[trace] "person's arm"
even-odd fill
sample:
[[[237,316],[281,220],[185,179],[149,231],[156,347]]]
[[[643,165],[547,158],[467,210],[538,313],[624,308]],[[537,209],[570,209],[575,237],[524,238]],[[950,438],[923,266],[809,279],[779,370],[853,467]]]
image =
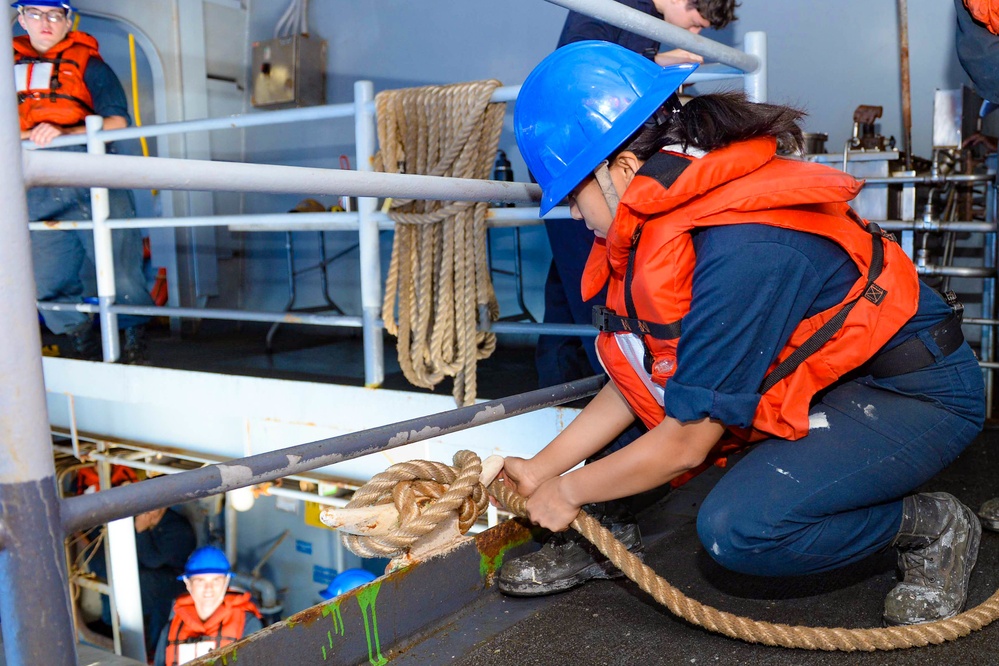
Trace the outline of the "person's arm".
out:
[[[682,63],[704,63],[703,57],[695,53],[681,49],[671,49],[673,50],[659,52],[655,55],[654,60],[659,66],[665,66]]]
[[[506,485],[526,497],[530,497],[541,484],[562,474],[602,449],[635,421],[635,416],[624,397],[613,383],[606,385],[563,431],[535,456],[528,460],[512,456],[505,459],[503,475]]]
[[[184,517],[170,510],[165,510],[160,513],[155,524],[141,530],[137,516],[136,550],[140,566],[149,569],[155,569],[167,566],[182,570],[188,557],[195,547],[196,539],[193,529]]]
[[[94,112],[104,118],[102,129],[107,130],[123,129],[130,125],[130,118],[128,112],[127,100],[120,82],[110,67],[101,58],[91,58],[88,62],[84,75],[84,82],[91,95]],[[44,122],[28,130],[21,132],[21,138],[31,140],[40,147],[46,146],[57,136],[82,134],[86,132],[85,124],[66,127]]]
[[[667,416],[663,422],[627,446],[605,457],[566,474],[550,479],[539,486],[527,501],[527,508],[531,521],[555,532],[567,528],[584,504],[628,497],[660,486],[701,464],[725,431],[725,426],[717,421],[706,419],[684,424]]]

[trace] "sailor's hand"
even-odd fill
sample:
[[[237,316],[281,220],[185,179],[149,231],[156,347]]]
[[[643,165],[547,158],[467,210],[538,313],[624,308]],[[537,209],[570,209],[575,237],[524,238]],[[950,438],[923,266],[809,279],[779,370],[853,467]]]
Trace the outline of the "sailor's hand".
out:
[[[673,50],[657,53],[654,60],[658,65],[663,66],[682,63],[703,63],[703,57],[692,52],[681,49],[673,49]]]
[[[565,496],[566,487],[565,477],[560,476],[548,480],[541,484],[528,500],[527,509],[530,520],[538,525],[554,532],[565,530],[576,517],[580,509],[580,505],[574,503]]]
[[[57,125],[43,122],[31,129],[28,138],[40,147],[45,147],[55,138],[64,134],[63,128]]]
[[[532,461],[523,458],[512,456],[507,456],[504,461],[504,466],[500,475],[505,485],[522,496],[529,497],[534,493],[542,481],[535,476]]]

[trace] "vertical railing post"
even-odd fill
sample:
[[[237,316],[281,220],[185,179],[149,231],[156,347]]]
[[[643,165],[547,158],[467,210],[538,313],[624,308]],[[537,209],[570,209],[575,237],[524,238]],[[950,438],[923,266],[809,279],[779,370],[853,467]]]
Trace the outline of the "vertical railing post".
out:
[[[380,386],[384,380],[384,359],[383,330],[380,323],[382,299],[380,253],[378,222],[373,217],[378,199],[370,197],[359,197],[357,207],[359,226],[360,276],[363,331],[365,386],[372,387]],[[358,171],[371,172],[376,140],[375,115],[373,108],[373,84],[369,81],[356,81],[354,87],[355,118],[356,166]]]
[[[115,653],[146,662],[143,613],[141,602],[139,570],[133,516],[110,522],[106,526],[104,550],[107,574],[107,583],[110,588],[109,600]],[[112,464],[106,459],[100,459],[97,464],[100,490],[106,490],[112,487]],[[107,443],[99,441],[96,447],[101,454],[108,452]]]
[[[120,356],[118,333],[117,315],[109,310],[116,298],[113,258],[112,231],[106,223],[110,213],[109,192],[107,188],[90,188],[93,227],[94,261],[96,268],[100,326],[102,336],[103,358],[105,362],[116,362]],[[91,115],[86,118],[86,127],[88,138],[87,148],[89,153],[103,155],[106,151],[105,142],[96,135],[103,127],[103,118],[98,115]]]
[[[23,172],[11,49],[0,49],[0,177],[0,199],[4,205],[4,214],[0,218],[0,301],[6,310],[5,323],[0,329],[0,522],[3,549],[0,553],[0,615],[3,625],[3,647],[7,666],[59,665],[73,666],[77,663],[76,644],[71,609],[65,551],[42,372],[41,349],[31,257],[28,210]],[[11,22],[0,20],[0,44],[12,43]]]
[[[999,216],[997,195],[999,191],[996,179],[997,166],[996,155],[992,153],[986,161],[988,171],[992,178],[985,186],[985,220],[993,225],[993,230],[984,235],[984,267],[996,269],[997,264],[997,234],[996,227]],[[999,279],[993,277],[984,279],[982,298],[982,317],[988,319],[996,319],[996,290]],[[996,353],[996,326],[987,325],[982,327],[980,351],[980,360],[987,362],[994,362]],[[993,415],[993,401],[995,386],[995,369],[988,368],[985,372],[986,390],[986,417],[991,419]]]
[[[759,67],[753,72],[747,72],[744,77],[744,91],[751,100],[758,102],[768,102],[767,33],[760,31],[746,32],[744,39],[744,48],[745,52],[756,56],[759,60]]]
[[[138,558],[136,548],[135,524],[132,516],[108,523],[106,548],[110,556],[110,579],[111,591],[114,596],[120,630],[121,655],[145,662],[147,657],[144,640],[144,624],[141,600]]]

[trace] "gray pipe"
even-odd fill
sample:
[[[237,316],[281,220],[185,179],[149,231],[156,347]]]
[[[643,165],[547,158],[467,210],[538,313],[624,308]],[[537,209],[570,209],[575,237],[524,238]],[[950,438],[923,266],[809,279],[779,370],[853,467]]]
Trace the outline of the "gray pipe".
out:
[[[246,573],[235,572],[232,577],[232,583],[241,588],[257,592],[260,596],[261,601],[261,605],[259,609],[264,615],[274,615],[280,613],[283,609],[283,605],[278,603],[276,586],[273,583],[265,578],[259,577],[252,577]]]
[[[387,197],[463,201],[496,201],[537,204],[541,197],[540,187],[536,184],[401,174],[182,159],[25,150],[21,152],[27,186],[109,187],[123,189],[148,189],[292,193],[322,195],[336,193],[340,195],[364,197]]]

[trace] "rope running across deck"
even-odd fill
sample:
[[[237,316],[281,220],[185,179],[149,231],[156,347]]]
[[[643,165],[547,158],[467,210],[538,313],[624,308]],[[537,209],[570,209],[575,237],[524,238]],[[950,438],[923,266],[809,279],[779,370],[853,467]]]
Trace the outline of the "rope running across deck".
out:
[[[658,575],[633,554],[594,518],[581,510],[571,525],[642,589],[680,618],[710,631],[743,641],[781,647],[833,651],[874,651],[920,647],[952,641],[984,627],[999,617],[999,590],[978,606],[947,619],[914,625],[861,629],[798,626],[753,620],[716,609],[689,598]],[[471,507],[480,513],[485,509],[487,491],[477,480],[482,468],[478,455],[470,451],[459,451],[454,458],[454,467],[430,461],[413,461],[394,465],[376,476],[356,493],[348,509],[394,501],[400,512],[400,529],[396,535],[378,538],[382,543],[374,546],[370,538],[343,534],[344,544],[359,556],[382,557],[404,552],[407,546],[434,528],[437,522],[461,507],[460,523],[463,534],[475,521]],[[526,499],[509,489],[499,480],[489,485],[488,492],[518,516],[527,517]],[[437,486],[414,502],[411,489],[420,486],[424,478]]]
[[[498,307],[490,279],[486,245],[486,202],[474,202],[390,199],[389,215],[397,225],[385,290],[382,316],[389,333],[396,336],[399,362],[406,379],[415,385],[431,389],[446,376],[454,377],[453,395],[458,405],[472,405],[476,396],[476,360],[490,356],[496,346],[495,334],[478,331],[481,318],[498,319]],[[486,81],[385,91],[376,96],[380,152],[375,156],[374,169],[385,172],[483,179],[489,178],[502,130],[506,104],[489,102],[500,81]]]

